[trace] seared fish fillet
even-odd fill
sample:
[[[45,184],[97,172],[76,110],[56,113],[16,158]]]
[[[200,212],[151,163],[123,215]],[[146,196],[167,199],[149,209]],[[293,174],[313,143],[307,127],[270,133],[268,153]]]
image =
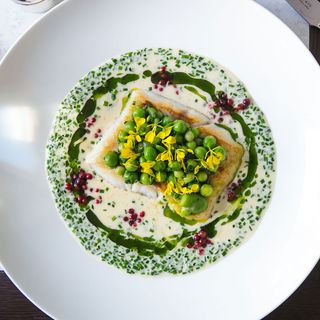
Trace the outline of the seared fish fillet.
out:
[[[118,135],[124,128],[124,123],[132,118],[132,114],[135,109],[140,106],[149,103],[155,108],[159,110],[166,115],[170,115],[174,118],[182,119],[194,125],[199,125],[207,123],[209,121],[208,117],[199,112],[184,105],[151,92],[149,92],[142,90],[133,91],[124,109],[117,120],[113,125],[106,130],[102,138],[89,154],[86,159],[87,163],[100,175],[109,183],[116,187],[141,194],[154,199],[158,197],[159,188],[156,185],[146,186],[138,182],[131,184],[126,184],[121,176],[117,175],[114,169],[111,169],[106,166],[104,162],[104,157],[107,152],[117,149],[118,143]]]
[[[141,194],[150,198],[156,199],[166,189],[166,184],[161,184],[146,186],[138,182],[133,184],[126,184],[121,176],[117,175],[114,169],[108,168],[104,162],[104,156],[109,151],[116,150],[118,145],[118,135],[124,128],[124,123],[132,118],[132,114],[135,109],[140,106],[149,103],[155,108],[159,110],[166,115],[170,115],[174,118],[182,119],[196,127],[200,130],[201,135],[212,135],[216,137],[218,145],[223,146],[227,153],[227,157],[223,162],[218,171],[210,177],[214,192],[208,200],[208,209],[200,214],[188,216],[188,219],[203,221],[210,217],[218,197],[224,190],[228,184],[232,181],[240,166],[244,152],[243,148],[240,144],[235,142],[227,131],[209,122],[209,118],[201,113],[188,107],[154,93],[141,90],[137,90],[132,92],[131,96],[124,109],[115,123],[106,130],[102,138],[92,151],[86,158],[87,163],[100,175],[108,182],[116,187]],[[169,196],[166,196],[170,207],[179,213],[181,209],[178,202]]]

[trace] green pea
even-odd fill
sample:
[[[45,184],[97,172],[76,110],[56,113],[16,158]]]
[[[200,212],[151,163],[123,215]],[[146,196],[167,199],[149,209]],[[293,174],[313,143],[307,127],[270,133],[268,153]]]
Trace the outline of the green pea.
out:
[[[174,171],[174,176],[177,178],[183,178],[184,176],[184,172],[180,170],[178,171]]]
[[[177,133],[184,134],[186,132],[187,128],[187,123],[186,125],[185,121],[181,120],[176,120],[174,121],[173,130]]]
[[[142,173],[140,177],[140,182],[144,185],[151,185],[153,183],[153,179],[150,175],[146,173]]]
[[[156,171],[165,171],[167,167],[166,163],[163,161],[157,161],[153,167],[152,169],[154,169]]]
[[[208,177],[209,176],[205,173],[207,172],[201,171],[199,173],[198,171],[197,177],[199,182],[203,182],[207,181]]]
[[[144,151],[144,156],[147,161],[151,161],[155,160],[157,156],[157,152],[156,149],[151,146],[147,146],[146,148],[145,146],[143,153]]]
[[[126,162],[128,160],[124,158],[120,156],[119,155],[119,160],[120,164],[122,164]]]
[[[153,143],[154,144],[158,144],[162,141],[161,140],[159,137],[155,137]]]
[[[191,213],[191,209],[183,207],[181,210],[180,215],[184,217],[186,217],[190,215]]]
[[[109,167],[111,168],[115,168],[118,164],[119,160],[119,156],[117,152],[115,151],[109,151],[104,157],[105,164]]]
[[[192,127],[191,130],[194,135],[195,138],[199,137],[200,133],[199,129],[194,127]]]
[[[123,131],[119,133],[118,140],[121,142],[126,142],[127,133],[124,131]]]
[[[162,120],[162,124],[163,126],[167,126],[167,125],[171,124],[172,120],[173,119],[169,116],[164,116]]]
[[[193,141],[195,137],[192,131],[190,130],[188,130],[185,134],[185,135],[184,137],[187,142],[189,142]]]
[[[144,141],[139,143],[138,143],[137,147],[137,151],[140,153],[144,152],[144,149],[147,147],[152,146],[152,144],[146,141]]]
[[[200,146],[195,149],[195,153],[196,157],[200,159],[204,159],[207,152],[207,151],[204,147]]]
[[[227,153],[224,147],[220,146],[216,148],[215,147],[215,152],[217,153],[221,153],[223,156],[222,160],[225,160],[227,156]]]
[[[149,131],[150,131],[146,123],[142,124],[138,132],[141,136],[142,135]]]
[[[126,163],[125,166],[126,170],[132,172],[137,171],[137,170],[139,166],[137,162],[135,161],[130,161]]]
[[[161,153],[165,151],[166,149],[162,146],[158,144],[156,144],[155,147],[157,150],[157,151]]]
[[[188,160],[187,161],[187,170],[189,171],[193,171],[198,164],[198,162],[196,160],[190,159]]]
[[[195,150],[195,149],[197,145],[195,141],[190,141],[192,142],[187,142],[186,145],[188,149]]]
[[[177,134],[175,135],[176,141],[178,144],[182,144],[184,141],[183,135],[179,134]]]
[[[168,169],[171,171],[177,171],[181,169],[181,167],[180,163],[176,161],[172,161],[172,162],[168,164]]]
[[[152,119],[153,119],[157,118],[158,114],[157,110],[154,108],[150,106],[149,105],[146,109],[147,113],[149,114]]]
[[[118,166],[116,169],[116,173],[121,176],[123,176],[125,171],[125,168],[122,166]]]
[[[146,162],[146,161],[145,157],[141,156],[140,158],[139,156],[139,163]]]
[[[133,184],[134,183],[138,180],[138,173],[136,172],[131,172],[127,170],[124,173],[124,179],[125,183]]]
[[[204,211],[208,208],[208,202],[206,198],[200,195],[196,194],[190,194],[186,195],[183,195],[181,198],[180,203],[181,207],[185,208],[190,211],[190,214],[196,214],[200,213]]]
[[[164,117],[163,113],[159,110],[157,110],[157,118],[160,120]]]
[[[216,145],[216,138],[213,136],[206,136],[203,140],[203,146],[207,148],[207,149],[211,149],[215,147]]]
[[[193,173],[187,173],[185,177],[183,179],[184,183],[187,184],[194,180],[195,176]]]
[[[134,109],[133,116],[135,117],[144,118],[146,113],[145,114],[145,110],[143,108],[139,107],[135,110]]]
[[[200,190],[200,194],[205,197],[209,197],[211,196],[213,192],[213,188],[212,186],[208,184],[205,184],[201,186]]]
[[[166,172],[160,171],[158,173],[157,171],[155,178],[156,182],[162,182],[166,181],[167,176]]]
[[[130,131],[134,131],[135,129],[135,123],[132,121],[127,121],[124,126],[125,128],[124,130],[129,133]]]
[[[167,181],[169,182],[173,182],[174,184],[176,180],[173,173],[169,173],[171,174],[167,175]]]
[[[203,139],[199,137],[195,139],[195,141],[198,146],[202,146],[203,142]]]

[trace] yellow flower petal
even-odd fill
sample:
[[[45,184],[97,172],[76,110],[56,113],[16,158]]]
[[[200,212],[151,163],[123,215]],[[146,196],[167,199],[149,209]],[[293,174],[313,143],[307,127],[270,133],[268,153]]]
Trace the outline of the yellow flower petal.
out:
[[[169,161],[167,162],[171,163],[173,159],[173,156],[170,150],[166,150],[168,151],[165,151],[157,155],[156,160],[159,161]]]
[[[152,176],[154,176],[153,170],[151,168],[154,166],[155,162],[153,161],[148,161],[140,163],[141,168],[142,166],[141,172],[146,173]]]
[[[176,142],[176,138],[172,136],[170,136],[165,139],[163,141],[164,144],[169,146],[170,145],[175,144]]]
[[[138,131],[142,125],[146,122],[146,119],[145,118],[135,117],[134,116],[134,120],[136,124],[136,131]]]
[[[171,195],[173,191],[174,187],[174,185],[172,181],[170,181],[167,185],[166,190],[164,192],[165,195]]]
[[[158,133],[157,137],[158,137],[162,140],[169,136],[171,132],[172,128],[172,126],[168,127],[167,127],[163,129],[163,130]]]
[[[201,167],[200,165],[197,165],[194,170],[194,174],[197,174],[199,171]]]
[[[154,140],[156,135],[155,130],[152,130],[148,132],[145,136],[145,141],[150,142],[148,143],[153,143]]]
[[[121,152],[121,157],[125,159],[133,159],[133,160],[137,158],[138,156],[137,154],[133,152],[134,151],[128,148],[124,148]]]
[[[185,154],[184,150],[182,149],[177,149],[175,154],[176,158],[176,159],[181,165],[184,170],[186,169],[184,162]]]

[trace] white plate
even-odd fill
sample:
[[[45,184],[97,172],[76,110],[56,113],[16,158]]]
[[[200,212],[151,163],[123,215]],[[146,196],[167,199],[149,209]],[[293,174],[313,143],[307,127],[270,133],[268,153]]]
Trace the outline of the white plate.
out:
[[[64,3],[47,15],[24,35],[6,57],[0,67],[0,159],[1,163],[0,206],[0,259],[6,271],[23,292],[42,309],[53,317],[60,319],[172,319],[174,315],[181,319],[257,319],[264,316],[288,297],[304,279],[318,260],[320,251],[320,217],[318,207],[320,169],[319,165],[320,115],[319,98],[320,70],[312,56],[292,32],[273,16],[252,1],[242,0],[221,1],[217,0],[107,1],[70,0]],[[110,57],[139,48],[160,46],[180,48],[214,58],[233,71],[243,80],[269,120],[277,146],[278,159],[276,188],[270,207],[253,237],[232,254],[221,261],[190,275],[149,277],[131,276],[95,259],[81,248],[64,225],[55,209],[47,184],[44,168],[45,143],[58,104],[78,80],[89,71]]]

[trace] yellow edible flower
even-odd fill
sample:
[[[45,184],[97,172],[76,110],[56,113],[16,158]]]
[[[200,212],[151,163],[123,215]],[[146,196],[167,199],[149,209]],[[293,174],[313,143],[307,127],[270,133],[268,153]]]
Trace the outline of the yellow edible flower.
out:
[[[178,161],[183,169],[186,170],[186,167],[184,163],[185,153],[183,149],[177,149],[175,153],[176,160]]]
[[[163,140],[163,144],[167,146],[168,148],[171,144],[172,145],[176,143],[176,138],[172,136],[171,136],[167,137],[167,138]]]
[[[194,170],[194,174],[197,174],[199,171],[201,167],[201,165],[197,165]]]
[[[223,153],[219,151],[215,151],[215,149],[218,150],[219,150],[218,148],[214,148],[214,149],[211,150],[211,149],[207,152],[205,161],[202,161],[203,166],[210,170],[211,171],[215,171],[220,164],[224,157]]]
[[[171,150],[172,146],[171,145],[176,143],[176,138],[171,136],[170,136],[163,140],[163,144],[167,147],[167,150],[159,154],[158,155],[156,159],[158,161],[167,161],[170,163],[172,162],[173,158],[172,152]]]
[[[171,195],[174,189],[174,185],[172,181],[168,181],[170,182],[168,183],[166,188],[164,192],[165,195]]]
[[[173,159],[173,157],[172,153],[170,149],[167,150],[157,155],[156,160],[157,161],[169,161],[167,162],[171,163]]]
[[[157,137],[158,137],[162,140],[169,136],[171,132],[172,128],[172,126],[168,127],[167,127],[163,129],[163,130],[158,133]]]
[[[206,160],[206,162],[205,160],[207,166],[209,170],[213,171],[220,163],[220,161],[214,154],[210,154]]]
[[[141,127],[144,123],[145,125],[146,120],[145,118],[135,117],[134,116],[134,120],[136,124],[136,129],[137,133],[138,131]]]
[[[153,161],[148,161],[140,163],[141,168],[142,166],[141,172],[146,173],[152,176],[154,176],[153,170],[151,169],[155,164],[155,162]]]
[[[128,137],[127,135],[125,139],[128,141],[124,144],[125,148],[133,149],[134,148],[135,134],[133,131],[130,131]]]
[[[181,195],[195,193],[199,192],[199,185],[197,184],[193,184],[190,188],[186,187],[182,187],[181,183],[178,182],[172,189],[174,192]]]
[[[125,159],[131,159],[133,160],[137,158],[138,156],[139,155],[134,152],[134,151],[129,148],[126,148],[122,149],[121,153],[121,157]]]
[[[145,141],[150,142],[148,143],[153,143],[154,139],[155,139],[156,133],[155,134],[156,127],[155,127],[145,135]]]

